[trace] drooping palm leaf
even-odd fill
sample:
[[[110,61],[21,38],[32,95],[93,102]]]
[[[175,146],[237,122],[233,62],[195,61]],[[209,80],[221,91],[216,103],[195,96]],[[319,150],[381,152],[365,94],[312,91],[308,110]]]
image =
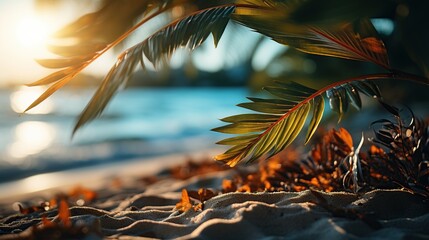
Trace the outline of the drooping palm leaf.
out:
[[[359,92],[374,98],[381,99],[381,95],[376,85],[362,77],[361,80],[347,81],[340,82],[340,84],[334,85],[317,91],[313,89],[294,82],[289,83],[277,82],[277,86],[264,88],[266,91],[278,98],[271,99],[249,98],[251,102],[239,104],[239,106],[258,112],[254,114],[242,114],[229,117],[222,119],[227,125],[213,129],[214,131],[231,134],[239,134],[237,136],[220,141],[217,144],[232,146],[228,151],[215,157],[216,160],[224,162],[233,167],[241,161],[247,162],[251,162],[260,158],[268,158],[276,154],[281,151],[294,141],[303,128],[311,111],[312,113],[306,136],[305,142],[308,142],[317,128],[323,116],[325,104],[322,94],[327,93],[330,103],[331,109],[339,113],[340,118],[347,111],[349,103],[359,109],[361,106],[361,102]]]
[[[168,25],[152,35],[149,38],[125,51],[118,59],[116,63],[111,69],[81,115],[75,127],[73,132],[76,132],[79,128],[99,115],[104,109],[111,98],[123,84],[124,85],[131,76],[136,66],[140,63],[143,68],[145,68],[144,56],[151,63],[155,65],[164,59],[169,58],[176,49],[180,47],[186,47],[192,50],[202,44],[211,33],[214,39],[214,43],[217,44],[229,20],[229,16],[234,10],[236,6],[227,5],[229,6],[216,7],[200,11],[180,20]]]
[[[287,20],[288,15],[278,11],[284,11],[284,8],[271,8],[272,15],[268,14],[265,8],[264,12],[257,10],[240,14],[234,14],[233,19],[239,23],[269,37],[282,44],[288,45],[306,53],[370,62],[378,65],[386,69],[390,70],[387,52],[383,42],[379,39],[373,26],[369,19],[362,19],[354,24],[350,23],[339,28],[323,28],[315,26],[305,25],[298,25]]]
[[[43,78],[28,85],[29,86],[34,86],[52,84],[48,89],[27,108],[24,112],[28,111],[42,102],[56,91],[65,85],[90,64],[108,50],[120,43],[139,27],[151,19],[160,14],[177,5],[192,0],[182,0],[178,1],[170,0],[158,0],[160,1],[146,0],[144,4],[149,6],[139,5],[140,14],[144,18],[122,35],[114,34],[115,38],[108,37],[100,39],[91,29],[97,28],[92,25],[95,25],[103,29],[109,29],[109,22],[106,18],[105,13],[106,9],[103,8],[97,12],[85,15],[73,23],[60,30],[57,34],[58,37],[71,38],[75,40],[78,39],[77,43],[73,45],[57,46],[50,46],[48,50],[62,57],[57,59],[45,59],[37,60],[42,66],[59,70]],[[135,18],[135,13],[127,17]],[[93,34],[92,37],[86,35]]]

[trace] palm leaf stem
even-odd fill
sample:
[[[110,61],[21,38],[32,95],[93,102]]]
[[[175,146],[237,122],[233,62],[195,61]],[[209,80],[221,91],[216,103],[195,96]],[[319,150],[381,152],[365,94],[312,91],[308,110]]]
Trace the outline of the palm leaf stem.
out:
[[[391,78],[399,79],[403,80],[407,80],[415,82],[421,84],[429,85],[429,80],[428,78],[413,74],[394,69],[395,70],[391,70],[392,76]]]

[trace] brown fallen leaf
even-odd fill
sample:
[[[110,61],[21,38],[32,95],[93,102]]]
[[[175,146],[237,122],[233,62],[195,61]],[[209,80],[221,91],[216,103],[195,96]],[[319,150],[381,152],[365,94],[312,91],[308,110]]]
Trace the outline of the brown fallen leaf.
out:
[[[188,195],[192,198],[199,200],[202,203],[212,198],[217,195],[216,193],[209,189],[203,188],[201,188],[197,191],[188,191]]]
[[[97,193],[94,191],[84,187],[80,186],[77,186],[71,190],[68,195],[69,197],[76,198],[82,198],[86,201],[90,201],[88,202],[95,200],[97,197]]]
[[[70,216],[70,212],[68,204],[66,200],[65,199],[61,199],[59,204],[58,213],[58,217],[60,221],[66,227],[70,227],[71,225]]]
[[[185,212],[191,209],[193,206],[190,200],[188,193],[186,189],[182,189],[182,195],[181,200],[180,202],[176,204],[175,209],[179,210],[181,212]]]

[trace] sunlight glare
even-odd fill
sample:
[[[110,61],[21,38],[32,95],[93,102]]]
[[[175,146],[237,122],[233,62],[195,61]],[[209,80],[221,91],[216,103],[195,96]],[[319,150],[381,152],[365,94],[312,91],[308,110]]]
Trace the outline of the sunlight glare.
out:
[[[1,34],[0,43],[0,51],[2,55],[0,59],[0,64],[3,68],[0,72],[0,87],[4,87],[14,86],[18,84],[23,84],[34,81],[50,73],[50,70],[39,65],[34,59],[40,59],[53,58],[57,57],[54,53],[50,52],[47,46],[56,44],[58,40],[53,37],[54,33],[81,14],[81,12],[77,12],[85,2],[91,2],[91,6],[96,4],[91,1],[59,1],[51,8],[38,8],[35,0],[0,0],[0,30]]]
[[[22,87],[17,90],[10,95],[10,102],[12,110],[17,113],[23,113],[24,110],[46,90],[44,87],[35,86],[37,87]],[[50,97],[34,108],[25,113],[32,114],[47,114],[52,112],[54,107],[52,100],[51,101]]]
[[[33,121],[27,121],[22,123],[21,123],[15,128],[14,135],[14,141],[8,148],[8,152],[12,157],[17,158],[23,158],[30,155],[38,153],[47,148],[51,145],[55,137],[56,133],[55,128],[51,125],[47,123],[43,122]]]
[[[50,29],[49,24],[43,21],[35,16],[29,16],[22,19],[17,23],[16,30],[16,39],[21,46],[27,48],[37,49],[41,49],[45,47],[49,38],[50,33]]]

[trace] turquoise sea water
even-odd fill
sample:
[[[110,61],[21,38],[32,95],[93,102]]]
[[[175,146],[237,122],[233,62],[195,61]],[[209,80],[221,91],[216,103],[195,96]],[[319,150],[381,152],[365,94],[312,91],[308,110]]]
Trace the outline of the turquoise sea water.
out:
[[[121,92],[115,97],[101,117],[85,126],[72,137],[72,130],[77,117],[91,97],[93,90],[72,89],[64,90],[54,94],[51,98],[33,113],[20,116],[19,112],[34,98],[38,94],[37,89],[25,88],[13,91],[9,90],[0,90],[0,114],[0,182],[15,180],[40,173],[64,170],[79,167],[99,165],[119,161],[124,161],[138,157],[147,157],[173,153],[193,151],[216,147],[215,142],[226,136],[209,130],[222,124],[220,118],[240,113],[244,111],[234,105],[246,100],[247,90],[240,88],[171,88],[149,89],[128,89]]]

